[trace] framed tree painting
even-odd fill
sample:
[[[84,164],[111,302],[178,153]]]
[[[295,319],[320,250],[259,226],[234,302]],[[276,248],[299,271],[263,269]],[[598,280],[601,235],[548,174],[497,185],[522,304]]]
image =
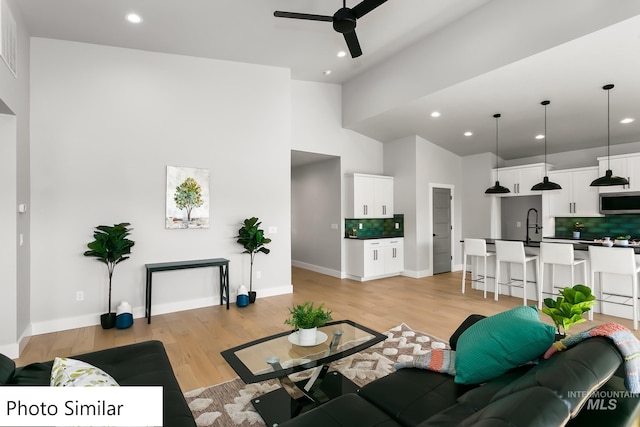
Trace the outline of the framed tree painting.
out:
[[[207,169],[167,166],[166,197],[166,204],[165,225],[167,229],[209,228],[209,205],[210,201],[209,188],[209,170]]]

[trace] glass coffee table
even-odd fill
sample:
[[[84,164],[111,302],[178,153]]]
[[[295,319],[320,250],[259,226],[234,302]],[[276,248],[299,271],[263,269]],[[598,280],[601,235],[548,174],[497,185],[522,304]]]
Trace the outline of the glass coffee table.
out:
[[[253,383],[278,378],[282,387],[252,400],[253,405],[269,427],[276,426],[281,423],[345,393],[356,392],[359,387],[339,372],[328,372],[329,363],[361,351],[387,338],[387,336],[348,320],[329,322],[318,330],[318,337],[315,344],[308,346],[299,345],[298,332],[285,332],[253,341],[220,353],[245,383]],[[315,368],[310,378],[295,382],[289,377],[290,374]]]

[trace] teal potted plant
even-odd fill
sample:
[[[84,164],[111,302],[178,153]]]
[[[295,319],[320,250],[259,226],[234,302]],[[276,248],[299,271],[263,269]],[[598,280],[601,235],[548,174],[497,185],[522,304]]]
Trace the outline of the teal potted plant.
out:
[[[584,224],[580,222],[575,222],[573,228],[573,238],[577,239],[580,238],[581,233],[584,228]]]
[[[114,328],[116,321],[116,313],[112,312],[112,279],[115,266],[128,259],[135,242],[127,238],[131,232],[130,223],[119,223],[112,226],[98,225],[93,233],[94,241],[87,244],[88,250],[84,252],[84,256],[93,257],[100,262],[107,266],[108,274],[108,311],[100,317],[102,328],[107,329]]]
[[[253,272],[253,265],[256,254],[260,253],[269,254],[271,250],[265,247],[267,244],[271,242],[271,239],[264,236],[264,231],[258,227],[260,227],[261,223],[257,217],[252,217],[244,220],[242,227],[238,231],[237,242],[244,247],[244,253],[250,254],[250,275],[249,290],[248,294],[250,303],[255,302],[256,296],[256,292],[252,290]]]
[[[295,305],[289,309],[289,317],[285,319],[284,323],[292,326],[298,334],[298,341],[301,346],[315,345],[317,341],[317,328],[323,326],[328,322],[332,320],[331,316],[332,312],[324,309],[324,304],[320,304],[318,307],[314,307],[314,304],[310,302],[305,302],[302,304]]]
[[[581,284],[577,284],[571,288],[567,287],[560,291],[560,296],[555,300],[551,298],[544,299],[544,307],[542,309],[543,313],[549,315],[554,323],[557,331],[556,338],[560,339],[565,337],[570,327],[575,324],[584,322],[583,314],[589,311],[595,303],[595,296],[591,294],[591,289],[587,286]]]

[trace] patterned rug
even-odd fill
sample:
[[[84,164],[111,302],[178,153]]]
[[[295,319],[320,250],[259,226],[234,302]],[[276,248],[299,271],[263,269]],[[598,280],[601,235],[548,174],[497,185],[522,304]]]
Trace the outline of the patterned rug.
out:
[[[254,384],[245,384],[241,379],[237,378],[227,382],[185,393],[185,397],[194,415],[198,426],[228,427],[233,426],[265,426],[263,420],[253,408],[250,400],[281,387],[276,379]],[[421,332],[415,331],[404,323],[384,333],[389,337],[384,341],[361,352],[335,362],[330,365],[330,371],[338,371],[359,386],[363,386],[394,371],[393,366],[395,362],[403,362],[434,349],[448,348],[448,344],[440,339]],[[297,381],[309,376],[312,371],[305,371],[291,377]]]

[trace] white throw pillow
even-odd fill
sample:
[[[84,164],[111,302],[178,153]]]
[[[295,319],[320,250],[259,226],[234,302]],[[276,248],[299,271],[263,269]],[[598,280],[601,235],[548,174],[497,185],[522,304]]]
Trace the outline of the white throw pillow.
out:
[[[85,362],[73,359],[56,357],[53,364],[50,381],[50,386],[69,387],[98,387],[119,386],[119,384],[108,374],[102,370],[92,365]]]

